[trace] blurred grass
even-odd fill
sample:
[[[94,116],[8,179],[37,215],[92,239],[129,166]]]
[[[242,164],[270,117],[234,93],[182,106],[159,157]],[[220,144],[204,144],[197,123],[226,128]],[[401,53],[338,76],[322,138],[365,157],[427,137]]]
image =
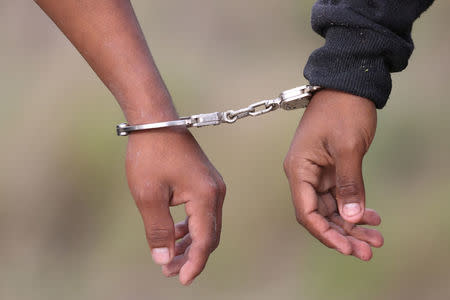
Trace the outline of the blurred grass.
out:
[[[414,37],[417,48],[406,72],[394,75],[394,89],[388,106],[380,112],[377,137],[365,161],[365,173],[368,204],[382,213],[385,247],[376,251],[373,261],[365,263],[333,253],[309,236],[295,221],[288,188],[281,166],[301,112],[279,113],[229,126],[192,130],[229,185],[224,212],[224,227],[221,245],[212,256],[204,273],[191,288],[183,288],[174,280],[165,279],[151,261],[139,215],[128,192],[123,167],[125,141],[114,136],[114,125],[124,119],[112,97],[66,39],[32,2],[0,2],[0,34],[2,41],[0,81],[3,101],[0,116],[2,135],[0,186],[2,205],[0,209],[0,299],[172,299],[179,297],[186,299],[321,299],[328,297],[335,299],[448,299],[450,222],[445,213],[449,210],[450,148],[448,112],[449,42],[441,32],[449,25],[447,14],[450,4],[439,1],[415,24]],[[281,90],[302,84],[301,69],[311,51],[321,45],[322,40],[311,31],[309,24],[311,1],[206,1],[172,2],[153,0],[133,2],[155,58],[181,115],[241,107],[254,100],[275,95]],[[183,219],[182,208],[175,208],[174,218]]]

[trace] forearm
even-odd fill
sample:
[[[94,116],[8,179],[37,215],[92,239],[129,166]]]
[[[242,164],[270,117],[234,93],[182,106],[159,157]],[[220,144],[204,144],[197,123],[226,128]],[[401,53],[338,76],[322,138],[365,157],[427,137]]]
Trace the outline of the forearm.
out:
[[[37,3],[69,39],[116,98],[124,113],[129,123],[135,124],[144,122],[168,120],[177,117],[176,113],[167,90],[154,62],[129,0],[36,0]]]

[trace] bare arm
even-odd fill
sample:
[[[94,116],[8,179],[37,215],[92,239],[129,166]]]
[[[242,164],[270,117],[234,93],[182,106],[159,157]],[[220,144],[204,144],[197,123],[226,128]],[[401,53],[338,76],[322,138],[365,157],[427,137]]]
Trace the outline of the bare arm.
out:
[[[129,187],[142,216],[148,241],[154,261],[162,266],[162,270],[166,276],[178,275],[182,284],[189,284],[202,271],[210,254],[218,245],[220,236],[222,207],[225,194],[225,185],[220,175],[212,165],[192,136],[186,129],[162,129],[153,131],[130,134],[127,151],[126,168]],[[129,123],[133,124],[162,121],[176,118],[177,116],[169,94],[157,70],[129,0],[35,0],[38,4],[53,20],[79,51],[113,94],[119,103]],[[187,219],[175,225],[170,214],[169,206],[185,204]]]
[[[113,94],[119,103],[127,119],[131,123],[154,120],[173,118],[176,114],[168,92],[154,62],[130,2],[126,0],[67,0],[63,1],[51,0],[36,0],[36,2],[56,24],[78,50]]]

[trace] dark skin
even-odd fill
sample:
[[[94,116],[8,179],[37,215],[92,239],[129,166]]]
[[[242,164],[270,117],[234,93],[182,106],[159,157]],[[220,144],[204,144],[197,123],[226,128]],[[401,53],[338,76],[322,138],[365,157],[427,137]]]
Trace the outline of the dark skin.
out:
[[[190,284],[203,269],[211,252],[217,247],[220,238],[222,206],[225,195],[225,185],[222,178],[203,152],[194,138],[187,129],[162,129],[131,135],[128,140],[126,167],[128,185],[143,219],[147,240],[152,252],[153,260],[162,267],[166,275],[179,275],[179,279],[182,284]],[[36,0],[36,2],[57,25],[79,51],[116,98],[129,124],[135,124],[173,120],[178,118],[170,96],[154,62],[130,2],[126,0]],[[187,220],[175,226],[168,207],[175,205],[185,205]],[[179,237],[189,241],[189,245],[181,252],[175,242]]]
[[[367,260],[371,257],[370,246],[382,246],[382,237],[377,231],[360,227],[354,223],[377,225],[381,220],[376,212],[364,209],[364,191],[361,174],[362,157],[368,148],[375,132],[376,122],[376,112],[371,101],[335,91],[322,91],[314,97],[300,124],[285,163],[286,172],[288,176],[299,221],[315,236],[327,245],[340,251]],[[180,283],[189,285],[203,270],[210,255],[219,244],[222,220],[222,208],[226,190],[224,181],[188,130],[171,128],[131,134],[128,140],[126,167],[129,188],[143,219],[147,239],[154,261],[161,266],[165,276],[179,276]],[[128,123],[137,124],[173,120],[178,118],[170,96],[154,62],[129,0],[35,0],[75,46],[115,97],[123,111]],[[175,226],[168,207],[177,205],[185,205],[186,219]],[[343,204],[348,203],[359,203],[360,210],[355,216],[343,215]]]
[[[363,260],[369,260],[372,256],[371,247],[381,247],[383,243],[383,237],[377,230],[361,227],[360,225],[378,226],[381,221],[380,216],[375,211],[365,208],[365,193],[362,172],[362,161],[374,137],[376,129],[377,117],[375,105],[367,99],[334,90],[324,90],[317,93],[306,110],[299,125],[284,163],[285,170],[290,184],[292,197],[295,208],[297,219],[309,232],[327,246],[347,255],[352,255]]]

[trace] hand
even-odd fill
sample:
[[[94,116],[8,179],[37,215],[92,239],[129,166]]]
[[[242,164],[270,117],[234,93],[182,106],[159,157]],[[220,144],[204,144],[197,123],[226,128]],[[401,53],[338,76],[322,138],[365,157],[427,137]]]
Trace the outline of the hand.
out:
[[[362,172],[362,165],[363,157],[368,150],[375,134],[377,120],[376,109],[373,103],[367,99],[332,90],[324,90],[315,94],[299,125],[284,163],[285,169],[289,182],[298,222],[304,226],[309,232],[327,246],[347,255],[352,255],[363,260],[369,260],[372,256],[371,247],[381,247],[383,243],[383,236],[376,230],[359,226],[361,225],[377,226],[381,221],[380,216],[373,210],[365,209],[365,193]]]
[[[188,284],[202,271],[210,254],[218,246],[220,234],[222,206],[225,194],[225,186],[219,174],[211,164],[187,129],[162,129],[149,132],[133,133],[129,138],[126,163],[128,182],[133,196],[142,215],[153,258],[157,263],[163,265],[163,272],[167,275],[175,275],[179,273],[179,279],[184,284]],[[134,124],[172,120],[178,118],[169,94],[153,60],[131,4],[130,0],[68,0],[64,1],[44,0],[35,0],[76,47],[116,98],[121,107],[128,122]],[[169,207],[185,203],[187,220],[174,226]],[[176,246],[175,239],[182,239]]]
[[[131,134],[128,143],[126,163],[127,176],[130,189],[142,216],[149,245],[151,249],[153,260],[158,264],[162,265],[162,271],[167,276],[174,276],[178,274],[181,283],[187,285],[202,271],[210,254],[218,246],[220,237],[222,216],[222,207],[225,195],[225,185],[220,175],[209,161],[191,134],[185,129],[161,129],[151,131]],[[169,207],[184,204],[187,217],[185,221],[174,226]]]

